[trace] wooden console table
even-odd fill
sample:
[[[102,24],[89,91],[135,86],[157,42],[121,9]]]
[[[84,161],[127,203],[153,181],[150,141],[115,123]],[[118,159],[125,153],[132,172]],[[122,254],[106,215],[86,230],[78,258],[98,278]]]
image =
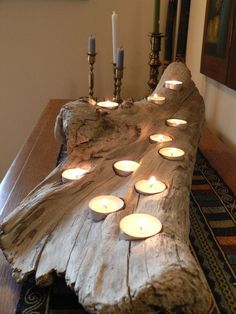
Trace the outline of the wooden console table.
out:
[[[29,138],[18,154],[2,182],[0,188],[0,207],[1,219],[8,215],[11,209],[15,208],[28,193],[35,186],[54,168],[57,155],[59,150],[59,146],[54,139],[53,130],[55,119],[62,105],[69,100],[51,100],[43,112],[37,124]],[[224,144],[217,139],[205,128],[200,144],[200,148],[207,158],[218,171],[226,182],[236,194],[236,158],[225,148]],[[0,314],[13,314],[20,295],[21,285],[17,284],[11,276],[11,270],[1,251],[0,254]]]
[[[8,215],[11,209],[15,208],[26,195],[54,168],[56,162],[56,158],[59,150],[59,146],[54,139],[53,130],[56,117],[60,109],[67,100],[51,100],[43,112],[37,124],[26,142],[16,157],[1,184],[0,189],[0,207],[1,219]],[[0,251],[0,314],[13,314],[18,301],[21,287],[21,284],[16,284],[11,274],[10,266],[3,256],[2,251]]]

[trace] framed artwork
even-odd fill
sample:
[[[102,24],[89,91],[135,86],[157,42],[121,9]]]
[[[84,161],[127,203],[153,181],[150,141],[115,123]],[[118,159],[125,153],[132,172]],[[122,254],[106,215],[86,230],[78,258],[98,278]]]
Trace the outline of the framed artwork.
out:
[[[231,69],[230,64],[235,58],[236,48],[235,42],[236,12],[236,0],[208,0],[207,3],[205,21],[204,34],[202,47],[201,68],[201,72],[211,78],[231,87],[236,89],[236,76],[235,79],[235,88],[230,82],[230,73]]]

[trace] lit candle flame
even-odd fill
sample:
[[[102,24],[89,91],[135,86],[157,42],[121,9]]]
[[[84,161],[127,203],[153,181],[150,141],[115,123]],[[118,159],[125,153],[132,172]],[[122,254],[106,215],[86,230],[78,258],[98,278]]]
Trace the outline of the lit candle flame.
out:
[[[124,161],[123,166],[125,168],[122,168],[126,171],[130,171],[131,170],[130,163],[128,161]]]
[[[109,203],[107,199],[103,198],[105,199],[103,199],[100,201],[102,206],[106,209],[108,208],[108,203]]]
[[[145,219],[141,218],[140,220],[139,218],[139,232],[141,233],[145,232],[145,226],[147,223]]]
[[[153,188],[151,187],[155,184],[156,180],[156,179],[153,175],[151,178],[150,176],[149,183],[150,188]]]
[[[159,140],[158,138],[159,142],[163,142],[164,141],[164,137],[161,133],[159,136]]]
[[[172,149],[171,150],[171,157],[175,156],[176,154],[176,149],[174,148]]]

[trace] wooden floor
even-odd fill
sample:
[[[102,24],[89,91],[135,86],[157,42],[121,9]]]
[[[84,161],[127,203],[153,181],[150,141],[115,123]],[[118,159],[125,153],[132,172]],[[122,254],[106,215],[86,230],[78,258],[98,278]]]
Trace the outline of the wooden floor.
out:
[[[0,211],[2,220],[12,210],[13,210],[28,193],[35,186],[52,170],[55,165],[57,155],[60,146],[55,142],[53,134],[53,128],[56,116],[62,105],[68,100],[51,100],[45,109],[39,121],[28,140],[20,151],[1,184],[0,189]],[[236,196],[236,156],[233,156],[220,140],[215,137],[205,127],[199,146],[205,156],[226,182],[231,188]],[[0,250],[0,314],[13,314],[19,297],[21,285],[15,283],[11,276],[11,270]]]

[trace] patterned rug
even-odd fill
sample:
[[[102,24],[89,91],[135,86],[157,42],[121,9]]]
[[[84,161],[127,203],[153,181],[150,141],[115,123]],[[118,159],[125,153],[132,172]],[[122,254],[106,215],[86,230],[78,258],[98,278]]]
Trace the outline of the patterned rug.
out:
[[[198,152],[192,183],[192,189],[190,197],[190,216],[191,226],[190,239],[193,252],[206,277],[209,287],[212,293],[212,306],[210,312],[212,314],[236,314],[236,209],[236,199],[231,191],[200,152]],[[34,281],[32,277],[30,280],[23,285],[19,302],[17,307],[16,314],[85,314],[84,309],[78,304],[77,299],[73,292],[67,288],[63,279],[57,279],[55,283],[49,288],[40,288],[34,285]],[[59,160],[64,157],[62,151]]]

